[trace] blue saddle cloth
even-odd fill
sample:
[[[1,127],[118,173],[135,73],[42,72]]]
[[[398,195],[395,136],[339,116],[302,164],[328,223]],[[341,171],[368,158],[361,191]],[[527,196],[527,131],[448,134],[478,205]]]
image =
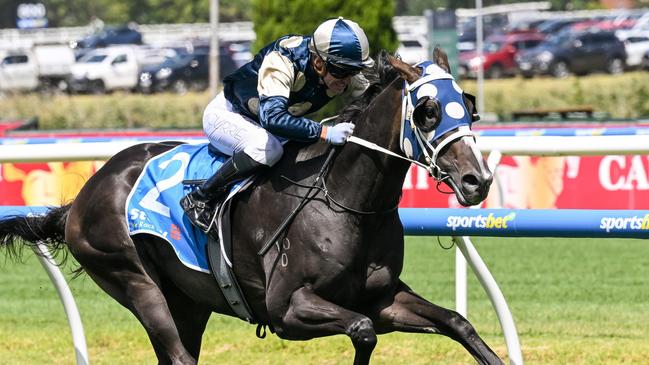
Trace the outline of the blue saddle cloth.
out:
[[[182,180],[194,180],[207,179],[221,167],[228,157],[224,155],[215,153],[208,148],[210,144],[182,144],[148,161],[127,199],[125,209],[126,220],[130,235],[141,233],[148,233],[162,238],[171,244],[179,259],[184,265],[192,269],[204,272],[210,272],[206,253],[207,235],[190,223],[179,204],[180,199],[196,187],[190,185],[186,186],[182,184]],[[239,182],[232,187],[231,195],[238,191],[245,182]]]

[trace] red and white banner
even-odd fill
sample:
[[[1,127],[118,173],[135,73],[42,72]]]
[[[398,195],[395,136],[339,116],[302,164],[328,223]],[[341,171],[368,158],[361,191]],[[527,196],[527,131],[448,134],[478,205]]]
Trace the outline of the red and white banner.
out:
[[[483,206],[487,208],[538,209],[556,208],[569,209],[647,209],[649,205],[649,155],[607,156],[533,157],[525,156],[503,157],[488,197]],[[102,161],[82,161],[76,162],[24,163],[0,163],[0,205],[58,205],[71,201],[89,178],[103,165]],[[453,194],[438,193],[436,182],[426,175],[425,170],[412,166],[404,183],[401,207],[459,207]],[[143,134],[143,132],[110,133],[111,136],[131,136],[135,133]],[[449,188],[442,184],[440,190],[450,192]],[[201,132],[194,132],[187,135],[200,136]],[[159,135],[148,132],[147,135]]]
[[[647,209],[649,205],[649,156],[630,155],[628,156],[605,156],[533,157],[526,156],[504,157],[496,170],[496,177],[484,206],[488,208],[536,209]],[[459,207],[453,194],[442,194],[437,191],[435,182],[427,176],[423,169],[412,167],[405,181],[401,207]],[[442,191],[451,191],[447,186],[439,186]]]
[[[516,209],[546,209],[550,208],[573,209],[647,209],[649,205],[649,156],[631,155],[627,156],[549,157],[530,157],[526,156],[504,157],[496,172],[496,177],[484,206],[488,208],[502,207]],[[0,205],[58,205],[72,200],[81,187],[104,162],[81,161],[77,162],[24,163],[0,163]],[[426,174],[425,170],[413,166],[407,176],[404,185],[401,207],[459,207],[453,194],[443,194],[437,191],[436,182]],[[442,191],[451,191],[446,185],[439,185]]]

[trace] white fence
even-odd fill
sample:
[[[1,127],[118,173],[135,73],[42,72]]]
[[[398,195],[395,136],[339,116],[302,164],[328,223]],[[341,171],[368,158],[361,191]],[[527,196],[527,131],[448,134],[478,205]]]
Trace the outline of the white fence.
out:
[[[649,135],[625,135],[621,136],[526,136],[505,137],[487,136],[478,137],[478,147],[485,153],[493,151],[498,151],[505,155],[557,156],[576,155],[640,154],[649,153]],[[127,147],[143,142],[132,140],[123,141],[84,143],[84,148],[79,148],[79,143],[66,142],[51,144],[15,144],[0,145],[0,162],[28,162],[63,161],[104,160]],[[205,142],[207,140],[181,138],[176,140],[186,141],[194,143]],[[160,138],[152,138],[151,141],[160,141]],[[169,136],[164,140],[170,140]]]

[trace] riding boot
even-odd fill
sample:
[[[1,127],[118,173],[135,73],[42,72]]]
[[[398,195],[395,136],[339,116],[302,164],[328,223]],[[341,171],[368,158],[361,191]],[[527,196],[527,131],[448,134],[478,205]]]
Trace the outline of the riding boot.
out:
[[[208,179],[200,186],[180,200],[180,204],[190,221],[196,226],[206,232],[209,230],[213,218],[214,210],[210,205],[230,190],[229,189],[232,184],[249,176],[253,173],[266,165],[260,163],[254,160],[242,151],[236,153],[223,164],[215,174]]]

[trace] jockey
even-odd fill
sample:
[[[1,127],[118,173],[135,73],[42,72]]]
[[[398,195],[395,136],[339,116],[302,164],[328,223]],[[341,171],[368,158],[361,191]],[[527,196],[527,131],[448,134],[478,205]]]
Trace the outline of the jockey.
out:
[[[330,144],[339,145],[344,144],[353,132],[353,123],[341,123],[328,127],[303,116],[318,110],[335,97],[342,94],[351,98],[361,96],[369,84],[360,71],[373,65],[366,35],[357,23],[340,17],[323,22],[311,36],[291,35],[285,36],[266,46],[248,63],[223,80],[224,90],[209,103],[203,114],[203,128],[211,145],[221,152],[231,156],[215,174],[199,187],[184,197],[180,203],[192,223],[204,230],[208,229],[212,219],[212,212],[207,206],[227,192],[231,184],[247,177],[262,168],[272,166],[279,161],[283,153],[283,143],[289,140],[315,143],[320,140]]]

